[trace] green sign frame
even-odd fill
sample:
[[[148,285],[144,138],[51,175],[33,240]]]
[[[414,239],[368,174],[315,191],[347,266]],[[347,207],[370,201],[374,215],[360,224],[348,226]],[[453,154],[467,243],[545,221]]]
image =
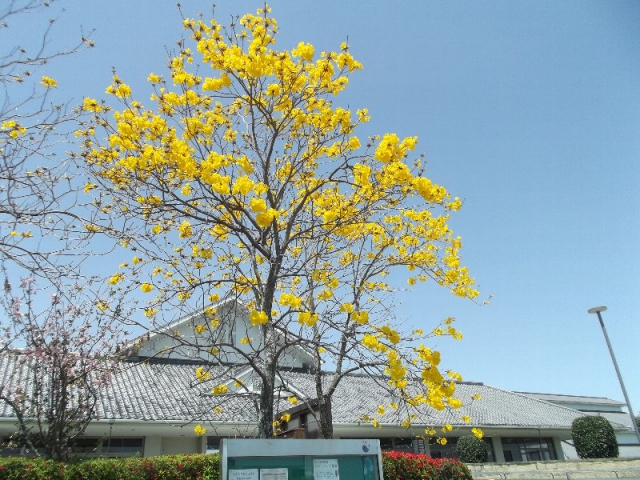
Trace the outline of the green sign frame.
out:
[[[309,439],[222,439],[220,453],[221,465],[221,480],[383,480],[382,457],[378,439],[333,439],[329,440]]]

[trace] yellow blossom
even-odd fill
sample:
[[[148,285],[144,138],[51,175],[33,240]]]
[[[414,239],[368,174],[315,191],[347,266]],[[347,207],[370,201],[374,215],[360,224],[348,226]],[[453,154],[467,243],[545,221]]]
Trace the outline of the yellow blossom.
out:
[[[197,367],[195,373],[196,377],[198,381],[203,382],[211,378],[211,374],[202,367]]]
[[[147,293],[151,292],[153,289],[153,285],[152,285],[148,283],[143,283],[142,282],[141,287],[142,292]]]
[[[250,315],[250,319],[251,323],[253,326],[262,325],[266,324],[268,322],[268,318],[267,314],[263,311],[259,311],[253,310]]]
[[[202,436],[205,435],[207,430],[204,428],[199,424],[197,424],[194,429],[194,433],[198,436]]]
[[[46,88],[57,88],[57,82],[53,78],[45,76],[43,76],[40,83]]]
[[[358,323],[363,325],[368,323],[369,319],[369,313],[366,311],[357,311],[352,313],[352,318]]]
[[[266,203],[264,199],[256,198],[252,198],[250,201],[250,207],[252,211],[257,213],[264,212],[267,208]]]
[[[317,313],[305,312],[299,312],[297,321],[301,324],[310,327],[312,327],[317,323],[318,319],[318,315]]]
[[[191,237],[193,233],[190,222],[189,222],[185,220],[180,225],[178,229],[179,231],[179,237],[182,238],[186,238]]]
[[[95,112],[93,113],[98,113],[103,111],[103,109],[97,100],[89,98],[84,98],[83,100],[82,109],[86,111]]]
[[[228,386],[223,384],[222,384],[215,386],[212,390],[212,394],[215,395],[221,395],[227,393],[228,389]]]
[[[270,209],[265,212],[258,213],[256,216],[256,222],[260,227],[265,228],[272,224],[277,215],[277,213],[274,209]]]

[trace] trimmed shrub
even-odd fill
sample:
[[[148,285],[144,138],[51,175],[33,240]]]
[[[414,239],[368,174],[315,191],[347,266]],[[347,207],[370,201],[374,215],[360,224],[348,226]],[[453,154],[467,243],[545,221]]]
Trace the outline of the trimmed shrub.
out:
[[[0,478],[12,480],[153,480],[189,480],[193,479],[214,480],[219,480],[219,455],[176,455],[168,456],[142,458],[138,457],[121,459],[95,459],[76,462],[67,464],[38,458],[0,458]]]
[[[87,460],[68,464],[37,458],[0,458],[0,478],[11,480],[183,480],[190,479],[219,480],[219,455],[178,455],[146,458],[106,459]],[[472,480],[472,475],[466,466],[457,460],[445,459],[434,459],[427,455],[396,452],[383,453],[383,464],[384,478],[391,480]]]
[[[619,453],[617,440],[613,429],[611,425],[604,417],[596,416],[584,416],[574,420],[572,424],[572,437],[576,451],[580,458],[613,458],[618,457]]]
[[[487,461],[488,454],[486,442],[476,437],[476,436],[471,435],[461,437],[457,440],[456,451],[460,460],[465,463],[482,463]]]

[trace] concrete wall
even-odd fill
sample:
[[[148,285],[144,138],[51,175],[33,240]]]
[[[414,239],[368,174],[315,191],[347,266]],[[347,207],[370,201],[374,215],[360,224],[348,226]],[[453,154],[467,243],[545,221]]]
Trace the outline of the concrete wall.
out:
[[[145,437],[144,446],[144,457],[149,457],[158,456],[162,455],[162,437],[157,437],[155,436],[151,437],[147,436],[149,437]]]
[[[172,455],[190,453],[200,453],[204,452],[203,439],[206,444],[206,438],[194,437],[172,437],[146,436],[144,443],[144,457],[149,457],[165,455]]]
[[[201,453],[204,451],[202,447],[202,442],[200,437],[162,437],[161,442],[161,451],[160,455],[169,455],[186,454]]]

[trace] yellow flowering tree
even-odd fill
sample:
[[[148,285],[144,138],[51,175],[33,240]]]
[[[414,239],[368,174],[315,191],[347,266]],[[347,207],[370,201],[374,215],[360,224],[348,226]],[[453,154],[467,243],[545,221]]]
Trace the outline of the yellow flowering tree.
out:
[[[213,355],[225,348],[235,348],[259,378],[259,436],[268,437],[273,433],[274,388],[279,361],[294,345],[313,352],[319,369],[320,358],[326,355],[342,374],[369,364],[388,374],[390,388],[408,402],[439,406],[454,395],[455,383],[439,374],[434,352],[408,343],[397,328],[383,321],[384,306],[379,300],[392,294],[386,278],[394,271],[407,272],[408,285],[428,281],[449,289],[457,296],[472,299],[477,296],[474,283],[460,261],[461,240],[447,227],[448,215],[461,207],[461,202],[425,176],[420,157],[412,157],[418,138],[388,134],[359,138],[356,131],[370,119],[366,108],[354,112],[335,103],[348,84],[349,75],[362,68],[344,42],[336,52],[317,52],[312,45],[302,42],[290,50],[275,50],[278,24],[267,6],[225,28],[216,21],[183,20],[192,42],[181,41],[179,50],[169,58],[168,75],[152,73],[147,77],[153,88],[152,107],[145,107],[117,74],[106,91],[120,104],[114,112],[107,102],[86,98],[82,108],[94,114],[93,121],[81,128],[85,148],[82,153],[95,178],[96,207],[92,227],[135,251],[110,281],[113,286],[138,286],[150,298],[144,309],[151,322],[168,309],[199,306],[207,317],[195,334],[210,340],[206,346]],[[229,295],[244,299],[251,323],[260,331],[259,338],[242,338],[241,347],[215,334],[220,322],[210,302]],[[407,381],[418,365],[428,394],[406,391]],[[319,383],[319,397],[330,399],[332,385]],[[434,334],[414,331],[411,340]],[[440,333],[458,335],[445,327]]]

